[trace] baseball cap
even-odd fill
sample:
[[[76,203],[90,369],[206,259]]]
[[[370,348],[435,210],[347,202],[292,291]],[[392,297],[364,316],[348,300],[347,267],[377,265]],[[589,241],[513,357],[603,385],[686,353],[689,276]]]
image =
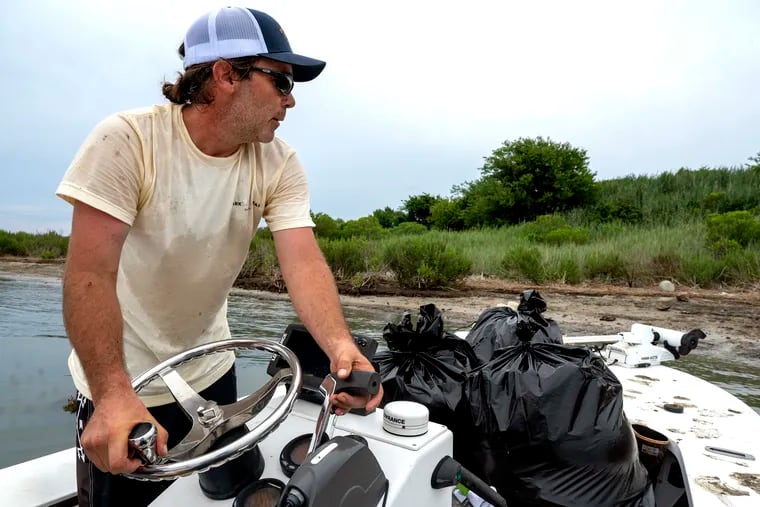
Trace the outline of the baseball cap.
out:
[[[278,23],[268,14],[252,9],[237,7],[224,7],[204,15],[195,21],[187,31],[184,41],[184,69],[193,65],[215,61],[220,58],[234,58],[252,56],[259,56],[292,65],[294,81],[300,82],[309,81],[317,77],[325,67],[326,62],[293,53],[286,35]]]

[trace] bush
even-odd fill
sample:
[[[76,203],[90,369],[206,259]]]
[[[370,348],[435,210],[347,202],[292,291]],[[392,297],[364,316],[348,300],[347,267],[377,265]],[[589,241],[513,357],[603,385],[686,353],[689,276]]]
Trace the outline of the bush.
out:
[[[722,214],[712,214],[708,216],[706,220],[707,230],[707,240],[710,245],[716,244],[721,245],[731,241],[734,241],[743,247],[747,247],[752,243],[760,244],[760,221],[748,211],[734,211]]]
[[[351,237],[370,239],[377,239],[383,236],[385,231],[380,224],[377,218],[373,216],[368,216],[353,220],[346,221],[341,227],[340,236],[344,238],[353,238]]]
[[[671,252],[664,252],[653,256],[650,261],[650,268],[653,276],[659,278],[672,278],[677,277],[681,269],[683,262],[682,256],[680,254]]]
[[[723,278],[725,271],[725,264],[706,253],[697,253],[684,258],[681,267],[679,278],[682,278],[684,282],[696,286],[707,288],[719,281]]]
[[[393,228],[390,232],[395,235],[418,235],[426,233],[429,229],[427,227],[419,223],[415,222],[402,222],[397,226]]]
[[[0,254],[6,255],[19,256],[25,255],[21,248],[17,239],[13,234],[3,230],[0,230]]]
[[[625,199],[609,202],[598,203],[590,212],[591,216],[596,220],[603,222],[617,222],[629,224],[635,224],[640,223],[643,219],[643,214],[640,208],[630,200]]]
[[[581,228],[564,227],[550,231],[543,237],[542,241],[548,244],[559,245],[568,243],[577,244],[587,244],[589,237],[589,230]]]
[[[566,243],[581,244],[587,243],[589,238],[589,230],[582,228],[569,226],[565,218],[557,215],[545,215],[537,218],[536,221],[529,223],[524,226],[524,230],[529,240],[544,243],[558,245]]]
[[[11,233],[0,229],[0,254],[5,255],[32,257],[51,259],[65,257],[67,253],[69,238],[52,231],[40,234],[32,234],[24,232]]]
[[[591,279],[598,279],[607,282],[612,282],[623,279],[630,280],[628,265],[618,252],[593,252],[587,257],[585,265],[585,272],[587,277]]]
[[[312,213],[312,219],[315,224],[314,233],[317,238],[321,238],[328,239],[340,237],[340,232],[341,222],[334,219],[325,213]]]
[[[534,283],[541,283],[546,278],[542,264],[542,255],[537,247],[519,246],[507,251],[501,261],[501,271],[507,278],[526,279]]]
[[[564,254],[552,262],[548,262],[544,269],[546,280],[570,284],[580,284],[583,280],[583,274],[580,266],[576,258],[569,254]]]
[[[754,249],[742,249],[730,252],[721,259],[724,263],[725,269],[723,280],[728,283],[737,284],[751,283],[760,280],[760,253]]]
[[[319,244],[327,262],[336,278],[340,280],[353,278],[358,273],[367,271],[368,267],[367,255],[368,247],[368,241],[357,238],[334,240],[319,240]]]
[[[278,268],[278,261],[273,240],[266,238],[266,234],[261,237],[257,234],[251,242],[248,254],[243,266],[239,274],[239,278],[249,278],[258,275],[268,275]]]
[[[386,242],[382,252],[382,259],[391,271],[401,287],[428,288],[438,288],[458,284],[469,272],[471,268],[471,262],[459,251],[448,246],[444,241],[427,237],[414,236],[394,239]]]

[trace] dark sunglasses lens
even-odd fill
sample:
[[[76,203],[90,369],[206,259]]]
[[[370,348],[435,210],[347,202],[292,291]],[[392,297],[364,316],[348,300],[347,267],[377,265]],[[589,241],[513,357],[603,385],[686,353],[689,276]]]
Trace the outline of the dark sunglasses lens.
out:
[[[274,83],[276,87],[279,91],[285,95],[288,95],[293,90],[294,83],[291,77],[285,74],[276,74]]]

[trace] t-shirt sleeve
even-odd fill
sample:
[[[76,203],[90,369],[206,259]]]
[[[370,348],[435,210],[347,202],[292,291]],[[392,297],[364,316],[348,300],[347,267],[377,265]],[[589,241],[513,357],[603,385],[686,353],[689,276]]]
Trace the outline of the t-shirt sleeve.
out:
[[[106,213],[130,225],[134,222],[137,212],[142,176],[144,168],[140,138],[132,126],[121,115],[112,115],[100,122],[93,130],[79,149],[56,191],[56,195],[71,203],[79,201]]]
[[[282,172],[273,191],[269,193],[264,212],[264,217],[270,230],[274,232],[280,230],[303,227],[315,227],[310,215],[310,200],[306,174],[300,161],[295,153],[291,153],[285,160]]]

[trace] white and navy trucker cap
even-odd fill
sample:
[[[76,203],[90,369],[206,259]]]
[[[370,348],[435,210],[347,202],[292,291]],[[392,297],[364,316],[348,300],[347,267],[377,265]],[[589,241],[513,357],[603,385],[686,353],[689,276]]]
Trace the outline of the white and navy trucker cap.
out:
[[[193,23],[187,32],[184,41],[184,69],[193,65],[215,61],[220,58],[232,58],[258,56],[293,65],[293,80],[299,82],[309,81],[317,77],[325,67],[325,62],[293,53],[285,33],[276,21],[269,15],[260,11],[238,7],[224,7],[204,15]]]

